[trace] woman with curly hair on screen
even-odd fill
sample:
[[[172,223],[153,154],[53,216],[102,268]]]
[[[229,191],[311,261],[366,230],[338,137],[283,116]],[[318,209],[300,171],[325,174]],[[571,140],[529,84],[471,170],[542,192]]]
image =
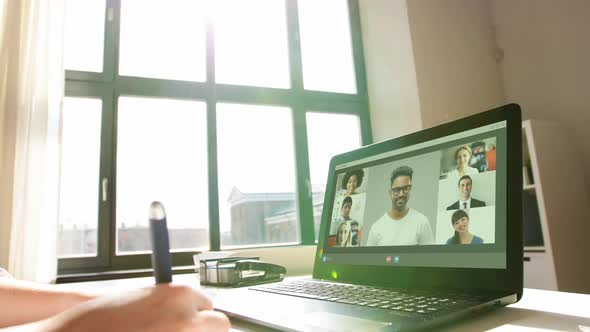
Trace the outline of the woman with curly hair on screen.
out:
[[[343,179],[341,186],[343,191],[343,196],[348,196],[352,195],[357,194],[356,189],[362,185],[364,175],[364,171],[361,169],[357,169],[357,170],[346,172]]]

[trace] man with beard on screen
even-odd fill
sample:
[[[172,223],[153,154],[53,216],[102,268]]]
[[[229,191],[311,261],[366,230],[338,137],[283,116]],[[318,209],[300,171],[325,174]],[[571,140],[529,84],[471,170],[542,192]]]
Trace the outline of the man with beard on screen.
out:
[[[407,166],[400,166],[393,171],[390,180],[390,186],[389,193],[391,201],[391,208],[386,211],[384,215],[375,222],[371,228],[366,246],[418,245],[433,244],[433,234],[428,219],[421,213],[414,209],[407,206],[411,196],[413,169]]]

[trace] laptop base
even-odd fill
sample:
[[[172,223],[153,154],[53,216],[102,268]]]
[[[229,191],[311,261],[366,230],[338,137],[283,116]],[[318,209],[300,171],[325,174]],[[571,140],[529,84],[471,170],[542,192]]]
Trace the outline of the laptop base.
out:
[[[511,303],[516,302],[509,296],[484,299],[478,299],[482,302],[471,301],[469,305],[442,313],[425,315],[414,314],[410,312],[406,313],[388,309],[320,300],[243,288],[237,289],[216,289],[212,292],[208,287],[207,292],[212,296],[217,310],[221,311],[234,318],[252,323],[258,326],[264,326],[272,329],[286,331],[411,331],[432,328],[433,326],[450,322]],[[311,278],[303,279],[297,277],[298,281],[314,282]],[[285,285],[288,281],[273,285]],[[346,287],[349,285],[329,284]]]

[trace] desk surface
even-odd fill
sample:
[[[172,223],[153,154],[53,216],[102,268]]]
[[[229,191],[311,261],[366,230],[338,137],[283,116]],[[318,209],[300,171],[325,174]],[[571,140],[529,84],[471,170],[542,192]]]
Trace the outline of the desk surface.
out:
[[[530,289],[525,289],[523,297],[521,301],[508,307],[497,310],[457,323],[446,329],[448,331],[523,331],[529,332],[552,331],[575,331],[590,332],[590,295]],[[66,289],[93,290],[106,293],[111,293],[144,287],[152,285],[155,280],[151,277],[139,278],[64,284],[57,286]],[[195,274],[174,275],[174,283],[200,288]],[[241,321],[232,321],[233,328],[237,331],[255,331],[266,330]]]

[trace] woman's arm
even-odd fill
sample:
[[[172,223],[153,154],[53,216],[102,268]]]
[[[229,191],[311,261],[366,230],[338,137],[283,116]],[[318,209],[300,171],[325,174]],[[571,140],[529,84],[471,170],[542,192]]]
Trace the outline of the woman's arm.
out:
[[[15,326],[4,328],[0,328],[0,332],[52,332],[56,330],[51,328],[50,329],[50,324],[46,321],[38,321],[40,322],[35,322],[27,324]]]
[[[10,279],[0,280],[0,322],[0,328],[15,325],[24,324],[45,319],[60,313],[78,304],[94,298],[94,296],[79,293],[63,291],[52,289],[50,285],[45,285]]]
[[[185,286],[177,286],[164,284],[153,287],[110,296],[104,296],[80,304],[42,321],[30,323],[23,325],[8,327],[4,329],[0,327],[0,332],[101,332],[105,331],[114,332],[142,332],[146,331],[159,332],[177,331],[194,332],[205,332],[228,331],[230,327],[230,323],[227,317],[221,313],[212,311],[213,307],[211,300],[202,292]],[[39,303],[34,303],[35,308],[39,308]]]

